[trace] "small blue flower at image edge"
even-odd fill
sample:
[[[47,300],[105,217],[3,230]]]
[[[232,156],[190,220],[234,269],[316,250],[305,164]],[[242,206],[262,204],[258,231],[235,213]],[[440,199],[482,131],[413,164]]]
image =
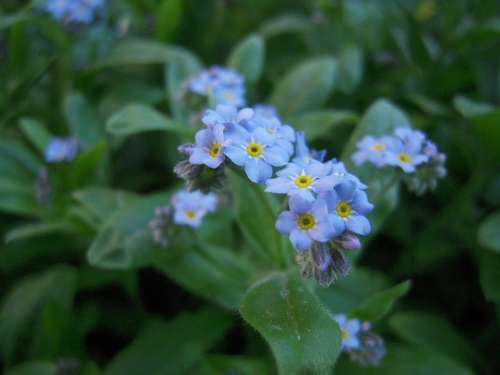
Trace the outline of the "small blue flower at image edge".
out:
[[[204,194],[199,191],[188,192],[186,191],[180,191],[173,195],[171,202],[174,210],[173,217],[174,224],[189,226],[195,228],[199,226],[204,216],[208,213],[216,211],[217,199],[216,195],[212,193]]]
[[[52,15],[57,20],[66,22],[87,24],[92,22],[97,11],[104,6],[104,0],[47,0],[41,4],[41,8]]]

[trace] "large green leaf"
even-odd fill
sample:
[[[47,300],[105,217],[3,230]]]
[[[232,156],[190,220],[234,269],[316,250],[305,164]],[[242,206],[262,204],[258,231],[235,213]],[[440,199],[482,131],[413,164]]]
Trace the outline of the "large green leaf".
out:
[[[118,44],[106,54],[106,56],[96,63],[95,68],[105,68],[109,67],[133,65],[154,64],[165,64],[169,58],[180,50],[178,47],[168,46],[161,43],[149,40],[132,39],[123,41]]]
[[[53,363],[41,361],[34,362],[27,362],[19,365],[5,372],[5,375],[53,375],[57,373],[57,366]]]
[[[500,255],[484,249],[479,249],[478,252],[479,263],[480,283],[484,294],[487,300],[494,302],[500,302],[500,271],[499,273],[500,266]]]
[[[342,154],[342,159],[350,171],[357,175],[368,187],[367,193],[371,202],[375,205],[375,209],[371,212],[369,216],[374,232],[379,229],[382,224],[391,211],[397,206],[399,193],[399,180],[396,175],[394,168],[387,167],[383,169],[378,169],[369,163],[365,163],[360,166],[354,165],[351,158],[356,149],[356,144],[364,137],[368,135],[374,135],[376,136],[392,134],[395,129],[399,127],[409,127],[410,123],[405,114],[390,102],[384,99],[379,99],[370,106],[351,136]]]
[[[237,222],[244,236],[248,242],[261,257],[265,259],[273,258],[279,262],[282,255],[282,244],[279,233],[274,229],[277,215],[270,200],[271,196],[265,193],[261,187],[251,182],[245,176],[229,170],[229,180],[231,184],[231,189],[234,195],[234,206]]]
[[[290,119],[290,122],[296,130],[304,130],[308,140],[314,140],[327,135],[336,129],[337,127],[347,125],[354,125],[358,120],[358,116],[353,112],[341,110],[319,110],[315,111],[307,112],[299,116]]]
[[[347,356],[344,356],[335,370],[335,375],[434,375],[438,374],[443,375],[473,375],[471,371],[445,357],[443,357],[429,351],[410,348],[400,345],[390,345],[387,349],[387,354],[379,365],[375,366],[363,367],[349,360]]]
[[[469,343],[451,323],[439,316],[427,313],[412,311],[414,312],[402,312],[396,314],[390,318],[389,324],[393,332],[409,343],[436,353],[439,353],[465,365],[473,365],[478,362],[478,354],[474,351],[474,347]]]
[[[341,48],[338,59],[339,66],[338,69],[338,87],[340,91],[347,93],[353,92],[360,83],[363,75],[363,61],[364,59],[363,50],[359,47],[353,44],[347,44]]]
[[[262,335],[269,344],[276,359],[279,373],[283,375],[302,374],[305,369],[309,370],[316,374],[325,374],[330,372],[340,351],[341,340],[338,326],[329,313],[321,304],[318,298],[310,292],[299,276],[295,274],[276,273],[259,281],[249,289],[242,303],[240,311],[244,319]]]
[[[93,145],[99,142],[103,136],[103,133],[96,115],[91,105],[81,93],[75,92],[69,92],[64,98],[63,108],[66,121],[71,129],[71,133],[79,140],[84,142],[87,145]]]
[[[335,84],[337,68],[337,63],[333,57],[316,57],[305,61],[298,65],[291,68],[277,84],[270,98],[270,103],[278,109],[279,113],[286,117],[292,115],[320,108],[327,100]]]
[[[126,348],[114,358],[105,373],[109,375],[135,374],[140,375],[147,374],[151,375],[176,374],[188,374],[190,369],[201,359],[203,353],[209,349],[224,336],[226,332],[231,326],[233,321],[229,315],[212,308],[206,308],[194,313],[184,313],[169,322],[156,321],[148,324],[130,346]]]
[[[42,236],[49,234],[63,232],[71,232],[75,229],[67,222],[62,220],[60,221],[44,221],[33,223],[25,224],[21,226],[11,230],[7,233],[5,237],[5,241],[8,242],[35,237]]]
[[[306,17],[299,15],[290,14],[286,15],[282,15],[265,22],[260,28],[260,32],[265,38],[269,38],[286,33],[301,32],[305,31],[311,24],[310,20]]]
[[[259,34],[251,34],[237,45],[231,53],[228,59],[227,64],[229,67],[241,73],[245,78],[247,83],[251,84],[256,82],[259,80],[264,62],[265,56],[265,42]]]
[[[44,154],[46,148],[53,136],[42,124],[33,119],[29,118],[23,118],[19,120],[19,125],[24,134],[42,155]]]
[[[190,132],[190,130],[175,122],[154,109],[146,105],[137,103],[138,104],[129,104],[110,117],[106,124],[106,130],[115,135],[126,136],[147,131],[171,131],[181,133]]]
[[[23,341],[32,338],[32,331],[42,310],[47,304],[52,303],[68,308],[72,305],[73,297],[76,286],[76,276],[73,268],[66,266],[54,266],[43,273],[39,275],[33,275],[17,284],[5,297],[3,301],[0,313],[0,347],[6,358],[9,362],[17,356],[26,352],[26,348],[19,347]]]
[[[195,374],[206,375],[233,374],[244,375],[270,375],[272,372],[272,364],[267,361],[260,358],[256,358],[240,356],[210,355],[205,358],[200,365],[200,367]]]
[[[350,315],[359,319],[366,320],[372,322],[378,320],[388,313],[396,301],[405,295],[409,290],[411,286],[410,281],[406,281],[388,289],[375,293],[369,297],[362,303],[360,305],[350,312]]]
[[[500,253],[500,210],[491,215],[486,218],[480,225],[478,233],[478,238],[481,245],[498,253]]]
[[[185,85],[189,79],[194,77],[202,68],[202,64],[196,56],[186,51],[182,53],[178,53],[173,56],[165,66],[166,72],[167,89],[169,100],[171,110],[177,120],[182,120],[186,122],[188,114],[186,113],[187,109],[187,104],[184,97],[186,88]]]
[[[156,254],[153,264],[179,285],[193,293],[209,300],[214,301],[229,309],[237,309],[241,302],[245,291],[251,283],[257,272],[240,253],[218,246],[203,246],[185,243],[164,249],[162,253]]]
[[[90,264],[103,268],[118,269],[125,269],[137,267],[148,263],[156,247],[155,246],[148,224],[153,217],[155,208],[161,206],[165,206],[169,204],[169,195],[166,193],[159,193],[138,199],[133,199],[131,203],[118,210],[111,214],[101,227],[96,237],[87,252],[87,257]]]

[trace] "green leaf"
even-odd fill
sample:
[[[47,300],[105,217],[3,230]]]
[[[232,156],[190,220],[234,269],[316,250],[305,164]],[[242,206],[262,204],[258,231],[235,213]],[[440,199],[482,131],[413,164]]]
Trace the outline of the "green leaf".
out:
[[[336,368],[335,374],[339,375],[433,375],[437,374],[442,375],[473,375],[471,371],[445,357],[440,356],[434,353],[424,350],[413,349],[402,345],[390,345],[387,349],[387,354],[378,366],[362,367],[351,361],[350,361],[346,355]]]
[[[167,41],[171,38],[174,33],[181,23],[182,19],[183,7],[183,0],[163,0],[158,9],[158,16],[156,22],[156,35],[157,39]]]
[[[381,226],[387,217],[397,206],[399,194],[399,179],[394,168],[389,168],[379,169],[369,163],[365,163],[360,166],[354,165],[351,159],[353,153],[355,152],[357,143],[365,136],[370,135],[378,136],[392,134],[395,129],[399,127],[410,127],[410,123],[405,114],[390,102],[384,99],[379,99],[369,107],[351,136],[342,154],[342,160],[346,165],[350,171],[360,178],[362,182],[368,185],[367,193],[371,202],[375,205],[375,209],[369,214],[369,218],[372,224],[372,232],[376,232]]]
[[[337,65],[335,59],[328,57],[316,57],[305,61],[298,65],[291,68],[277,84],[270,98],[270,103],[277,108],[279,112],[285,116],[288,116],[319,108],[326,102],[333,88],[336,79]]]
[[[63,105],[64,113],[66,121],[69,125],[71,132],[77,139],[82,141],[88,145],[93,145],[99,142],[103,136],[103,134],[99,122],[93,109],[84,96],[77,92],[71,92],[65,95]]]
[[[106,371],[107,375],[120,375],[124,374],[133,375],[137,374],[162,375],[167,373],[176,374],[188,373],[205,352],[224,336],[233,323],[231,316],[212,308],[205,308],[195,313],[184,313],[169,322],[158,321],[148,324],[133,342],[113,359]]]
[[[479,229],[478,234],[479,243],[483,246],[500,254],[500,211],[496,211],[496,212],[487,217],[480,225]]]
[[[358,120],[358,116],[353,112],[341,110],[316,110],[318,111],[307,112],[297,117],[290,120],[296,130],[300,130],[305,131],[308,140],[314,140],[326,135],[333,130],[340,126],[347,125],[354,125]]]
[[[19,12],[19,13],[7,15],[0,16],[0,30],[6,29],[18,23],[26,21],[30,19],[31,18],[29,14]]]
[[[175,116],[176,119],[186,121],[188,116],[187,111],[187,104],[184,98],[184,94],[185,94],[183,85],[191,78],[195,76],[202,68],[202,65],[198,58],[193,54],[187,51],[182,53],[178,53],[173,56],[166,65],[166,74],[167,88],[171,110]]]
[[[306,17],[299,15],[290,14],[276,17],[264,23],[260,28],[260,33],[266,38],[270,38],[279,35],[287,33],[302,32],[308,29],[311,24],[310,20]]]
[[[261,75],[265,57],[265,42],[259,34],[251,34],[239,43],[233,50],[228,58],[227,65],[231,68],[241,73],[246,78],[246,83],[251,84],[258,81]]]
[[[139,199],[139,196],[131,192],[108,189],[109,188],[90,187],[73,193],[73,197],[96,217],[101,221],[103,221],[116,211],[134,202]]]
[[[334,365],[340,350],[340,332],[338,326],[329,313],[321,304],[316,296],[310,292],[298,275],[278,273],[261,280],[249,289],[242,303],[240,311],[244,319],[262,335],[270,345],[277,362],[279,374],[285,375],[302,374],[306,368],[314,373],[329,373]]]
[[[5,375],[53,375],[57,373],[57,366],[49,362],[39,361],[35,361],[31,362],[27,362],[19,365],[5,372]]]
[[[463,117],[468,118],[472,118],[495,110],[494,106],[488,103],[476,101],[474,101],[463,96],[457,95],[453,100],[453,104],[455,108]]]
[[[493,302],[500,302],[500,288],[498,287],[500,284],[500,272],[498,271],[500,268],[500,255],[484,249],[479,249],[479,262],[480,284],[486,299]]]
[[[61,232],[71,232],[75,230],[68,222],[64,221],[59,221],[49,222],[45,221],[35,223],[25,224],[15,229],[11,230],[7,233],[5,237],[5,241],[8,242],[35,237],[42,236],[49,234]]]
[[[411,282],[408,280],[393,287],[375,294],[369,297],[362,303],[360,305],[350,312],[350,315],[359,319],[366,320],[372,322],[378,320],[388,313],[396,301],[405,295],[409,290],[411,286]]]
[[[126,136],[147,131],[171,131],[181,133],[185,133],[191,131],[188,129],[183,127],[154,109],[144,104],[129,104],[110,117],[106,124],[106,130],[112,134],[122,136]]]
[[[473,347],[459,332],[455,327],[446,320],[438,316],[426,313],[413,311],[394,314],[390,319],[389,324],[393,332],[407,342],[420,348],[444,355],[465,365],[473,365],[478,362],[478,356]]]
[[[223,247],[209,246],[202,247],[188,244],[180,244],[173,247],[169,247],[157,255],[152,263],[179,285],[194,294],[218,303],[227,308],[235,310],[239,307],[245,291],[251,283],[253,277],[257,271],[239,254]]]
[[[21,129],[30,142],[31,142],[42,155],[44,154],[46,148],[53,136],[42,124],[33,119],[27,118],[20,118],[19,125]]]
[[[166,63],[171,54],[175,53],[176,47],[169,47],[165,44],[149,40],[132,39],[123,41],[118,44],[106,54],[107,55],[95,64],[94,68],[104,68],[120,66],[151,64],[161,64]]]
[[[277,215],[270,200],[270,195],[265,193],[261,187],[256,184],[250,182],[246,177],[232,171],[228,171],[232,191],[234,195],[234,207],[236,220],[243,234],[247,241],[254,249],[259,254],[265,259],[275,257],[279,257],[281,253],[281,241],[280,236],[274,228]],[[259,219],[255,220],[257,214]]]
[[[12,361],[15,357],[21,353],[25,353],[25,348],[21,348],[20,344],[25,340],[32,338],[32,331],[41,312],[44,306],[50,303],[54,303],[67,308],[71,307],[76,285],[76,276],[73,268],[66,266],[55,266],[39,275],[34,275],[18,283],[5,297],[0,312],[0,348],[5,355],[8,361]]]
[[[150,260],[156,246],[153,241],[148,224],[154,215],[154,210],[156,207],[168,205],[169,199],[169,195],[165,193],[157,193],[157,194],[135,199],[129,204],[111,214],[101,227],[96,237],[87,252],[87,258],[90,264],[103,268],[114,269],[125,269],[132,268],[147,264]]]
[[[205,358],[200,365],[200,370],[202,374],[209,375],[214,375],[234,373],[234,374],[243,375],[270,374],[272,373],[272,364],[267,361],[262,359],[243,356],[212,355],[211,355]]]
[[[338,86],[339,90],[345,93],[352,93],[361,82],[363,74],[363,61],[364,59],[363,50],[359,47],[353,44],[347,44],[341,48],[338,58]]]

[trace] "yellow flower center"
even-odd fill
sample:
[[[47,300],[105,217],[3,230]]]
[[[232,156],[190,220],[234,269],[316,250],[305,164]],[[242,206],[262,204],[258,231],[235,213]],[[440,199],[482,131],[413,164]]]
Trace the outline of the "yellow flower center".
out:
[[[295,178],[294,182],[296,186],[302,189],[305,189],[309,187],[313,183],[313,179],[311,176],[305,175],[300,175]]]
[[[346,202],[344,201],[342,201],[337,204],[336,209],[337,213],[341,218],[345,218],[349,217],[352,210],[351,206]]]
[[[377,144],[372,145],[371,149],[374,151],[378,152],[382,152],[383,151],[387,148],[386,147],[384,144],[380,143],[375,143]]]
[[[406,153],[400,153],[398,156],[399,161],[406,164],[411,162],[411,160],[412,160],[410,155]]]
[[[190,210],[189,210],[185,212],[186,217],[191,220],[195,218],[196,214],[194,211]]]
[[[221,146],[220,144],[213,144],[210,149],[209,151],[209,155],[214,158],[218,156]]]
[[[262,155],[263,149],[262,145],[257,143],[250,143],[249,145],[248,143],[246,150],[248,155],[252,157],[258,157]]]
[[[315,226],[316,222],[314,216],[308,213],[304,213],[306,214],[302,214],[298,217],[297,222],[298,226],[303,230],[307,230],[311,229]]]
[[[346,330],[342,329],[341,332],[341,337],[342,341],[346,340],[349,336],[349,332]]]

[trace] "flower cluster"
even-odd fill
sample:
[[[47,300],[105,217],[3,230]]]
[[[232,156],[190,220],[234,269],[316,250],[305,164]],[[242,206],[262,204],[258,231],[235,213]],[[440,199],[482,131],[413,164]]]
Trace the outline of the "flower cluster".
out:
[[[218,66],[212,66],[191,79],[187,82],[187,86],[190,91],[202,96],[208,97],[210,102],[215,105],[228,105],[236,107],[243,107],[245,104],[245,94],[244,77],[238,73],[236,71]]]
[[[80,143],[74,137],[65,138],[53,137],[46,147],[44,152],[45,160],[49,163],[53,163],[66,161],[70,161],[74,160],[80,150]]]
[[[277,116],[263,116],[251,108],[244,108],[239,110],[232,106],[218,105],[214,110],[210,109],[205,112],[202,121],[206,127],[197,132],[195,138],[195,144],[181,146],[182,151],[188,156],[188,163],[184,162],[176,167],[176,173],[181,177],[189,181],[198,179],[206,168],[214,170],[219,169],[227,158],[238,166],[242,167],[250,180],[256,183],[263,183],[273,175],[273,167],[285,166],[293,154],[295,137],[294,129],[287,125],[283,125]],[[211,174],[216,176],[216,171]]]
[[[368,201],[365,191],[366,187],[358,178],[348,172],[342,163],[333,159],[325,162],[326,152],[310,150],[305,141],[304,133],[295,131],[291,126],[283,124],[272,107],[260,105],[253,108],[238,109],[232,106],[219,105],[214,109],[207,110],[201,119],[205,126],[195,134],[195,143],[182,145],[180,149],[188,158],[177,165],[174,171],[188,182],[188,188],[203,188],[211,185],[221,185],[220,178],[223,174],[219,172],[227,160],[242,168],[251,182],[265,185],[267,192],[288,195],[289,209],[277,217],[276,228],[280,233],[288,235],[292,244],[299,253],[297,259],[304,276],[317,278],[321,285],[327,286],[348,272],[349,266],[342,251],[360,248],[359,236],[367,235],[371,229],[369,222],[365,215],[374,208]],[[280,168],[275,174],[274,168]]]
[[[437,147],[432,141],[428,140],[424,133],[407,128],[397,128],[393,135],[388,135],[379,137],[369,136],[364,137],[357,145],[358,150],[353,154],[352,159],[356,165],[360,165],[366,162],[370,162],[379,168],[387,166],[392,166],[397,167],[404,172],[403,177],[410,190],[420,195],[429,190],[434,190],[437,186],[438,180],[444,178],[446,174],[445,161],[446,163],[446,155],[438,151]]]
[[[155,215],[149,224],[154,241],[164,248],[169,244],[173,228],[172,223],[183,226],[188,226],[194,228],[198,227],[201,223],[204,216],[208,213],[215,211],[217,204],[217,197],[214,193],[204,194],[199,191],[187,192],[189,191],[179,191],[172,196],[171,201],[171,206],[159,207],[155,208]]]
[[[71,23],[88,24],[92,22],[98,10],[102,8],[104,1],[102,0],[46,0],[42,5],[42,9],[51,14],[56,20]]]
[[[342,350],[348,353],[351,360],[358,363],[363,366],[373,365],[377,365],[384,356],[386,351],[383,339],[371,331],[372,328],[370,322],[362,322],[357,319],[349,319],[343,314],[337,314],[334,317],[340,328],[342,341]]]

